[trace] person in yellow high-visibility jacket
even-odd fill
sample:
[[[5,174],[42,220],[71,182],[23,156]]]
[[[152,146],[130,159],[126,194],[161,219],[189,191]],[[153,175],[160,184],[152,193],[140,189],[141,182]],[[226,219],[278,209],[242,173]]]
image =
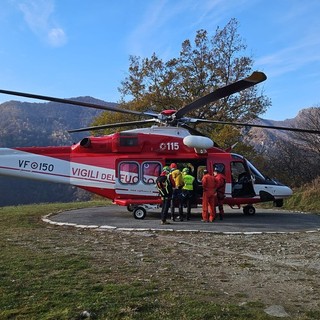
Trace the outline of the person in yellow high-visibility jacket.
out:
[[[182,194],[183,204],[187,207],[187,211],[186,216],[187,220],[190,220],[191,210],[191,201],[194,195],[194,185],[195,179],[190,173],[190,169],[188,168],[184,168],[182,171],[182,176],[184,181],[184,185],[182,189]]]
[[[170,180],[173,187],[173,192],[171,204],[171,218],[174,222],[175,220],[175,205],[178,204],[179,210],[179,217],[180,221],[183,221],[183,216],[182,195],[182,188],[184,184],[181,171],[178,168],[178,167],[176,163],[171,163],[170,168],[171,171],[168,177]]]

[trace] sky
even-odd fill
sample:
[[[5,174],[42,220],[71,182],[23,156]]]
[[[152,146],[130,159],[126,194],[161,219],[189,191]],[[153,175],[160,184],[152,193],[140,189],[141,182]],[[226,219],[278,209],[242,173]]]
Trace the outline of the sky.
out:
[[[269,77],[263,84],[259,84],[265,95],[271,99],[272,105],[265,114],[260,116],[265,119],[283,120],[295,117],[302,108],[320,106],[320,0],[134,0],[1,0],[0,21],[0,89],[11,90],[67,98],[83,96],[90,96],[110,102],[117,102],[121,99],[118,89],[128,73],[130,55],[148,58],[154,53],[164,61],[178,57],[183,41],[187,39],[193,41],[198,30],[205,29],[210,37],[214,36],[217,27],[222,28],[234,17],[239,23],[238,33],[247,45],[247,54],[253,57],[253,70],[263,71]],[[0,103],[11,100],[31,101],[23,98],[0,94]]]

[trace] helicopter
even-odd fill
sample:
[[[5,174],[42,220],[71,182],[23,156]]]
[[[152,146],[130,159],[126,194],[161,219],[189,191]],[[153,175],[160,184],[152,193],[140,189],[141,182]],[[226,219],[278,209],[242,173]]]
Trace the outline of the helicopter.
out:
[[[143,117],[143,120],[123,122],[68,130],[69,133],[146,124],[153,124],[148,127],[127,130],[102,136],[88,136],[71,146],[0,148],[0,175],[10,176],[72,185],[109,199],[116,205],[126,206],[136,219],[145,219],[148,209],[160,206],[162,202],[155,183],[163,168],[171,163],[190,168],[197,183],[196,193],[193,199],[192,207],[197,207],[201,202],[202,193],[201,180],[205,169],[212,174],[215,166],[220,165],[226,178],[226,186],[224,203],[232,208],[242,208],[244,214],[251,215],[255,214],[254,204],[271,201],[277,207],[282,207],[284,199],[292,195],[291,188],[265,176],[245,157],[220,148],[209,138],[189,125],[200,123],[245,126],[319,134],[320,131],[314,130],[244,123],[191,118],[184,116],[189,112],[256,85],[268,79],[263,72],[254,71],[250,76],[219,88],[177,110],[166,109],[159,113],[151,111],[140,112],[121,108],[28,93],[0,89],[0,93],[5,94],[115,112]]]

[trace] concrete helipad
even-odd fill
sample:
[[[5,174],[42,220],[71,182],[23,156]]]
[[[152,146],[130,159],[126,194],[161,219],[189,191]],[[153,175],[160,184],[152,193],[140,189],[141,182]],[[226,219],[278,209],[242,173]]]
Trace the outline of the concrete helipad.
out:
[[[44,221],[52,224],[63,225],[85,228],[124,230],[134,230],[138,231],[151,230],[184,231],[223,233],[270,233],[293,232],[316,232],[320,231],[320,215],[311,214],[288,211],[265,209],[256,209],[256,214],[252,216],[247,216],[242,213],[242,209],[236,210],[225,208],[226,212],[224,220],[217,219],[212,223],[201,222],[201,208],[193,210],[191,220],[182,222],[178,221],[174,222],[170,221],[170,225],[160,225],[160,209],[154,210],[148,212],[146,218],[142,220],[135,219],[131,212],[127,211],[125,206],[111,206],[80,209],[68,211],[53,215],[43,218]]]

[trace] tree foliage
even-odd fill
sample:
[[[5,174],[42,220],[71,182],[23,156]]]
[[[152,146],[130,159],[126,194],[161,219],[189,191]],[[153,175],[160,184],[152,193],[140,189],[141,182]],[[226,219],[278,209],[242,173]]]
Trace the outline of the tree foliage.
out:
[[[215,34],[210,38],[206,30],[198,30],[193,43],[189,40],[185,40],[182,44],[180,53],[178,57],[164,61],[155,54],[148,58],[143,58],[132,55],[129,60],[130,64],[128,74],[122,82],[119,90],[121,94],[121,107],[139,111],[148,111],[152,110],[158,113],[167,109],[178,109],[200,97],[205,95],[222,86],[229,84],[247,76],[252,72],[253,61],[251,57],[245,55],[246,45],[238,33],[238,22],[232,18],[224,28],[217,28]],[[258,88],[254,87],[222,99],[214,104],[210,104],[192,112],[187,116],[192,117],[219,120],[237,120],[245,121],[253,119],[265,111],[271,102]],[[114,122],[127,121],[127,115],[113,115],[109,111],[95,120],[95,125]],[[203,126],[205,134],[209,136],[218,135],[221,127],[215,127]],[[235,130],[234,143],[239,130]]]

